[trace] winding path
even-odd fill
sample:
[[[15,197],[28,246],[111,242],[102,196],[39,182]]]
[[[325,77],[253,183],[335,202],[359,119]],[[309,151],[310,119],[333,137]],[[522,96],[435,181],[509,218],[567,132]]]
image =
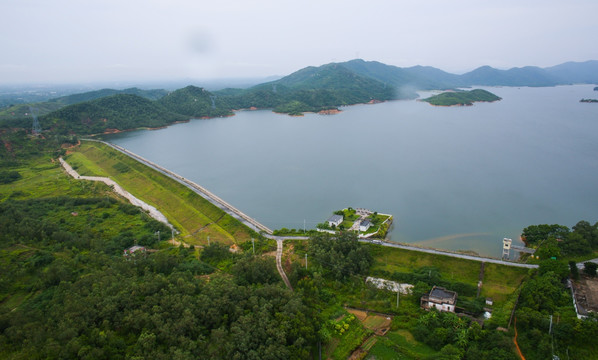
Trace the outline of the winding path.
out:
[[[102,182],[113,188],[114,192],[129,200],[131,204],[139,207],[148,212],[149,216],[165,224],[171,228],[173,227],[162,213],[154,207],[139,199],[125,190],[113,180],[107,177],[85,176],[80,176],[61,156],[59,160],[62,166],[69,175],[76,179]]]

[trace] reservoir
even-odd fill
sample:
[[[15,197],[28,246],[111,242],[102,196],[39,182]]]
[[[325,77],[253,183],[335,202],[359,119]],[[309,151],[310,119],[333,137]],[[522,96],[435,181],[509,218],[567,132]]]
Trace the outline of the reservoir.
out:
[[[583,98],[598,98],[592,84],[540,88],[482,87],[504,99],[493,103],[480,103],[467,107],[436,107],[414,100],[392,101],[378,104],[343,107],[338,115],[306,114],[300,118],[277,114],[267,110],[239,111],[232,117],[190,121],[158,130],[141,130],[105,136],[106,140],[121,146],[205,187],[234,206],[270,228],[314,228],[317,223],[324,222],[335,210],[347,207],[361,207],[394,215],[394,225],[389,234],[390,240],[452,250],[469,250],[496,257],[501,255],[502,238],[511,237],[517,244],[522,229],[531,224],[556,223],[571,227],[581,220],[598,222],[598,104],[578,102]]]

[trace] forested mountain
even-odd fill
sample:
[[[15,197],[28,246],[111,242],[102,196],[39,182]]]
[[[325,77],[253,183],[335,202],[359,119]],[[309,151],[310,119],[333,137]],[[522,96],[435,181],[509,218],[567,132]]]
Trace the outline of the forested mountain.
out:
[[[81,93],[58,97],[42,102],[27,104],[16,104],[8,107],[0,111],[0,119],[14,119],[31,116],[31,107],[39,117],[59,109],[65,106],[101,98],[118,94],[133,94],[151,100],[156,100],[166,95],[168,92],[162,89],[144,90],[137,88],[129,88],[124,90],[104,89]]]
[[[86,101],[93,100],[108,96],[119,94],[130,94],[139,96],[151,100],[157,100],[169,93],[165,90],[161,89],[144,90],[133,87],[124,90],[104,89],[82,93],[65,96],[48,100],[48,101],[65,105],[70,105]]]
[[[175,113],[186,115],[190,117],[212,117],[230,115],[232,114],[229,107],[214,95],[205,89],[193,86],[188,86],[170,93],[158,100],[158,103],[168,110]]]
[[[570,62],[547,68],[529,66],[504,70],[483,66],[462,75],[451,74],[432,67],[420,66],[402,68],[377,62],[356,59],[347,62],[326,64],[318,67],[306,67],[278,80],[257,85],[247,89],[224,89],[213,93],[197,86],[190,86],[168,93],[164,90],[142,90],[135,88],[121,90],[105,89],[60,97],[44,103],[32,104],[38,115],[43,115],[42,127],[66,133],[88,134],[113,129],[123,130],[139,127],[156,127],[191,118],[228,116],[236,109],[272,109],[276,112],[298,115],[307,112],[335,109],[340,106],[397,99],[417,98],[416,90],[451,89],[476,85],[497,86],[548,86],[577,83],[598,83],[598,61]],[[7,127],[30,127],[31,116],[28,104],[0,111],[0,125]]]
[[[318,67],[307,67],[275,81],[259,85],[240,92],[233,92],[229,88],[217,93],[233,108],[273,108],[278,112],[297,114],[307,111],[316,111],[346,105],[394,99],[398,98],[393,87],[370,77],[362,76],[339,64],[328,64]]]
[[[408,68],[402,68],[373,61],[365,61],[360,59],[356,59],[341,64],[345,67],[363,76],[370,77],[395,87],[399,90],[402,97],[416,97],[415,90],[446,89],[462,85],[458,75],[451,74],[435,68],[427,66],[416,66]]]
[[[584,62],[568,62],[544,69],[564,83],[598,83],[598,60],[591,60]]]
[[[170,112],[154,102],[136,95],[126,94],[119,94],[68,106],[44,116],[40,121],[42,128],[59,133],[93,134],[105,132],[110,129],[123,130],[145,127],[160,127],[174,122],[188,120],[187,116]]]
[[[536,67],[513,68],[508,70],[500,70],[487,66],[483,66],[465,74],[460,77],[463,84],[472,85],[503,86],[552,86],[559,84],[559,79],[543,69]]]
[[[363,76],[367,76],[390,84],[396,87],[412,88],[417,90],[444,89],[476,85],[497,86],[549,86],[578,83],[598,83],[598,61],[570,62],[547,68],[542,68],[531,66],[501,70],[487,66],[483,66],[462,75],[451,74],[432,67],[417,66],[408,68],[402,68],[384,64],[374,61],[365,61],[358,59],[339,64]]]

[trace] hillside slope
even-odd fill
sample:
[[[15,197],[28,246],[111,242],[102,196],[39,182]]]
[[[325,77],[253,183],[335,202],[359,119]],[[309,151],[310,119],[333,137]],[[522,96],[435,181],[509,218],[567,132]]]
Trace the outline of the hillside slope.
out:
[[[40,122],[44,130],[49,129],[59,133],[95,134],[108,131],[132,129],[142,127],[160,127],[174,122],[188,120],[187,116],[170,112],[154,102],[136,95],[124,94],[115,95],[67,106],[42,117]]]
[[[170,93],[158,100],[157,103],[161,105],[166,109],[172,112],[197,118],[206,117],[228,116],[232,114],[229,107],[215,96],[205,89],[193,86],[188,86]]]

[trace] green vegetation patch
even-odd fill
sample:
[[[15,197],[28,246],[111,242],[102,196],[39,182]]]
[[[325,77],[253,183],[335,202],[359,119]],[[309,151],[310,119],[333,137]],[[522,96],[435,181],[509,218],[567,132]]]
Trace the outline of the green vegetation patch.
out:
[[[471,106],[475,102],[492,102],[501,100],[501,98],[485,90],[479,89],[475,89],[470,91],[453,91],[441,93],[422,100],[436,106],[449,106],[462,105]]]

